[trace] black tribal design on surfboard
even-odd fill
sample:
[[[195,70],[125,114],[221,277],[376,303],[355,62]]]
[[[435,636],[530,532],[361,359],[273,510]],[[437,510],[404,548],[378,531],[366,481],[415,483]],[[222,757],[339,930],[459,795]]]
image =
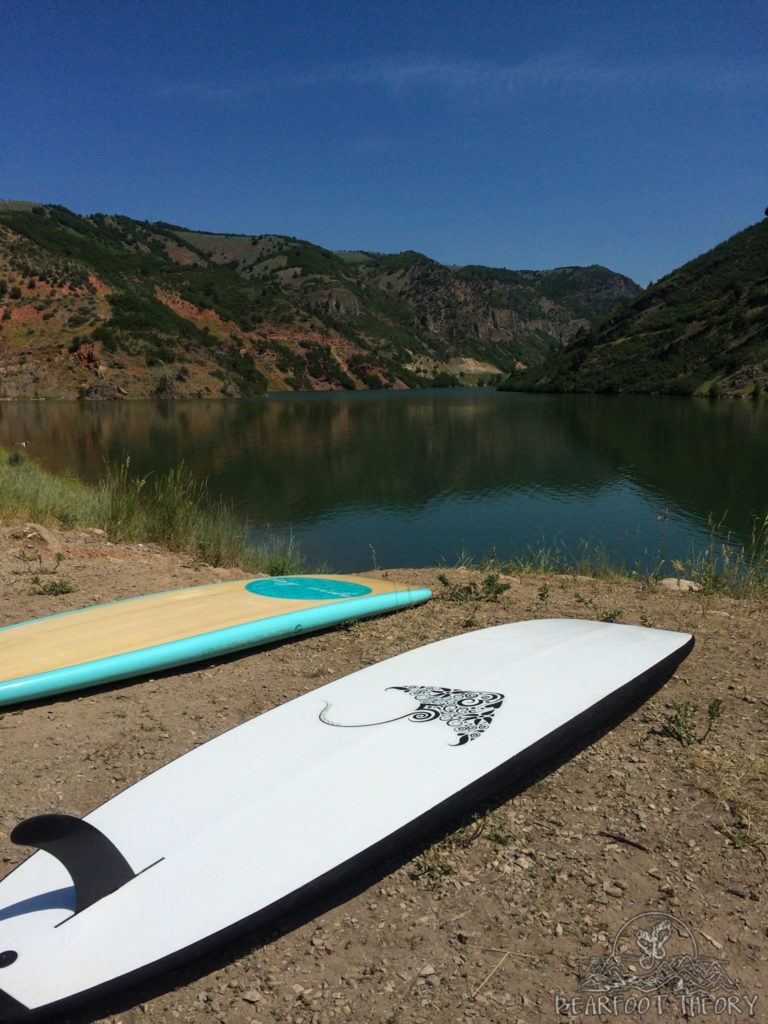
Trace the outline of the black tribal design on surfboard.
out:
[[[454,730],[459,739],[451,746],[460,746],[479,738],[491,726],[495,713],[501,708],[504,698],[503,694],[486,691],[469,691],[431,686],[394,686],[386,689],[406,692],[420,703],[418,708],[390,719],[367,723],[343,723],[330,720],[325,716],[331,705],[327,702],[318,717],[326,725],[342,728],[360,728],[385,724],[405,719],[415,722],[441,721]]]

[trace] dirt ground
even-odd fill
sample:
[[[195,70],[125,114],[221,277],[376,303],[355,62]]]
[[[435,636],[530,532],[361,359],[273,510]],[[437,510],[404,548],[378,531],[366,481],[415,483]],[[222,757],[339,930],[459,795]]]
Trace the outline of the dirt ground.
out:
[[[232,659],[11,710],[0,715],[0,876],[27,855],[7,838],[19,819],[54,810],[82,815],[174,757],[277,704],[373,662],[468,629],[535,617],[600,618],[694,633],[697,646],[667,685],[619,725],[532,785],[392,863],[272,934],[247,937],[164,977],[60,1020],[89,1020],[321,1024],[336,1022],[552,1022],[560,1015],[599,1020],[704,1017],[707,1003],[683,1007],[671,992],[641,1016],[629,1001],[595,1006],[579,988],[581,958],[608,956],[614,936],[627,919],[651,910],[675,916],[692,930],[700,957],[716,958],[735,987],[726,991],[738,1001],[709,1007],[708,1017],[768,1017],[765,810],[768,787],[768,608],[765,603],[678,592],[640,582],[529,576],[502,579],[510,586],[497,600],[474,599],[469,591],[482,574],[463,569],[445,570],[453,590],[438,581],[439,569],[381,572],[383,576],[433,588],[436,597],[425,606],[280,644]],[[99,532],[54,534],[39,549],[8,527],[0,532],[0,625],[93,603],[243,575],[235,570],[215,570],[146,545],[111,546]],[[705,739],[710,703],[714,699],[711,728]]]

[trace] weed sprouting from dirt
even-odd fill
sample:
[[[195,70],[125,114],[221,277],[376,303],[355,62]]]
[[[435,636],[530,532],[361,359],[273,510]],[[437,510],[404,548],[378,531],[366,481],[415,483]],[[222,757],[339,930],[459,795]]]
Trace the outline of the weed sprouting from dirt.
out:
[[[723,713],[723,701],[719,698],[713,698],[709,703],[706,710],[706,728],[699,736],[697,726],[698,709],[696,704],[690,701],[670,702],[671,713],[666,715],[660,731],[661,735],[677,740],[682,746],[687,747],[702,743],[707,739],[715,724],[721,717]]]
[[[73,592],[75,588],[69,581],[61,578],[51,579],[41,583],[39,576],[33,576],[31,580],[33,587],[32,593],[37,595],[54,596],[62,596]]]
[[[458,603],[477,602],[497,602],[500,596],[510,589],[510,584],[501,582],[499,572],[488,572],[480,581],[472,580],[461,583],[452,583],[445,574],[439,574],[438,579],[441,585],[445,588],[441,596],[447,600]]]
[[[695,705],[689,701],[671,703],[672,712],[666,716],[661,729],[661,734],[676,740],[683,746],[691,746],[696,742],[695,725]]]
[[[475,629],[479,624],[477,617],[478,606],[476,604],[469,613],[462,623],[463,627],[467,629]]]
[[[607,622],[617,622],[623,614],[623,609],[606,609],[600,613],[600,621]]]
[[[447,878],[456,873],[457,867],[445,854],[439,847],[434,847],[421,854],[415,859],[411,873],[411,877],[415,880],[423,880],[431,890],[439,890],[444,886]]]

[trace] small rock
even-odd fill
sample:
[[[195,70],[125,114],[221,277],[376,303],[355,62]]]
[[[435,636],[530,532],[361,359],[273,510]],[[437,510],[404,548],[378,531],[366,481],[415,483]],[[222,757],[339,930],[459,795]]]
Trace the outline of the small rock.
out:
[[[419,972],[419,976],[424,978],[432,976],[436,974],[435,968],[431,965],[427,965]]]
[[[619,898],[625,893],[622,887],[617,881],[606,881],[603,885],[603,891],[608,895]]]
[[[260,1001],[262,997],[260,993],[256,990],[249,990],[244,992],[242,996],[243,1000],[250,1003],[256,1003]]]
[[[18,538],[20,532],[26,547],[43,549],[52,555],[61,553],[62,547],[60,540],[47,528],[41,525],[34,523],[25,523],[20,531],[16,531],[14,535]]]
[[[702,589],[700,585],[693,581],[681,578],[665,578],[660,581],[661,586],[669,590],[681,592],[698,592]]]
[[[707,933],[701,930],[701,935],[714,947],[718,950],[722,950],[724,945]]]

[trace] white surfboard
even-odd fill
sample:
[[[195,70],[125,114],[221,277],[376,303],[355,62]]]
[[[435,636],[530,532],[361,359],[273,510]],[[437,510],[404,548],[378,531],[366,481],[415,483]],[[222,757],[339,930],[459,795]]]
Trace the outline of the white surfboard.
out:
[[[187,753],[108,801],[82,820],[56,814],[29,819],[13,830],[13,840],[39,849],[0,882],[0,1020],[20,1020],[38,1010],[55,1012],[167,968],[240,931],[271,922],[348,875],[448,820],[564,749],[579,735],[626,708],[664,681],[694,644],[687,634],[589,621],[539,620],[500,626],[443,640],[369,667],[273,709]]]

